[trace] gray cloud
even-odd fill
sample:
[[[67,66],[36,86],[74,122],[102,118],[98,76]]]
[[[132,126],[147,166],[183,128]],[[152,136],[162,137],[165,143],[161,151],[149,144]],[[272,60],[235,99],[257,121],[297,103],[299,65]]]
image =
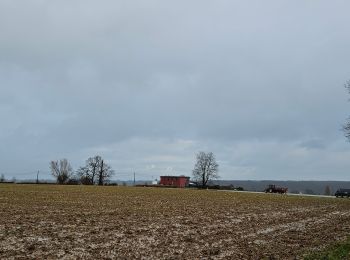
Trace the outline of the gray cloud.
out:
[[[21,4],[14,1],[1,1],[0,6],[0,117],[1,164],[0,172],[21,177],[39,169],[48,173],[48,160],[68,157],[77,168],[88,156],[100,153],[110,160],[117,172],[132,172],[134,168],[148,177],[165,172],[191,174],[195,153],[200,150],[214,151],[220,164],[222,178],[263,179],[267,178],[292,179],[346,179],[348,146],[340,129],[349,111],[346,94],[342,86],[350,75],[348,67],[350,35],[348,29],[350,18],[347,12],[350,4],[345,1],[320,1],[316,3],[272,1],[215,1],[179,1],[172,3],[161,1],[134,2],[120,1],[62,1],[50,2],[32,0]]]

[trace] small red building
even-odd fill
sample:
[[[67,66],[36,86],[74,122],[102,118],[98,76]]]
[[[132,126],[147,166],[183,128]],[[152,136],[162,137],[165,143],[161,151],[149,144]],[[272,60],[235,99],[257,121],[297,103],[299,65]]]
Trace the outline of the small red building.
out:
[[[160,181],[159,183],[160,185],[173,186],[180,188],[183,188],[188,186],[190,177],[188,177],[183,175],[181,176],[160,176]]]

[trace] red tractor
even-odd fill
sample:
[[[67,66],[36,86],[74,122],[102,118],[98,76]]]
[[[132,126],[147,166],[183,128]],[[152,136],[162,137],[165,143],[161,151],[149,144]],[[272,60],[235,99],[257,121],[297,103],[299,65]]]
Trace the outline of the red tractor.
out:
[[[288,190],[288,188],[282,187],[278,187],[275,185],[270,184],[264,191],[266,192],[264,193],[273,193],[286,194]]]

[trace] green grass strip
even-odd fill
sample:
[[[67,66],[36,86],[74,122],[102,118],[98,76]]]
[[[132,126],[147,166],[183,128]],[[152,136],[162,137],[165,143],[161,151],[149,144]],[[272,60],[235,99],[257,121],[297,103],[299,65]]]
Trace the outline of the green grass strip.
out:
[[[346,241],[337,243],[333,245],[326,248],[320,252],[316,252],[311,254],[304,257],[305,260],[316,260],[314,259],[323,260],[338,260],[350,259],[350,236]]]

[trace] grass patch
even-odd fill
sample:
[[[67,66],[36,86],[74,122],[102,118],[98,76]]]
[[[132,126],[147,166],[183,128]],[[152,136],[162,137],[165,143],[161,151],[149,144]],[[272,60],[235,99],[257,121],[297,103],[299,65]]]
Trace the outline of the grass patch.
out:
[[[326,248],[320,252],[316,252],[309,255],[304,258],[305,260],[309,260],[320,259],[325,260],[350,259],[350,236],[346,241],[337,243],[333,245]]]

